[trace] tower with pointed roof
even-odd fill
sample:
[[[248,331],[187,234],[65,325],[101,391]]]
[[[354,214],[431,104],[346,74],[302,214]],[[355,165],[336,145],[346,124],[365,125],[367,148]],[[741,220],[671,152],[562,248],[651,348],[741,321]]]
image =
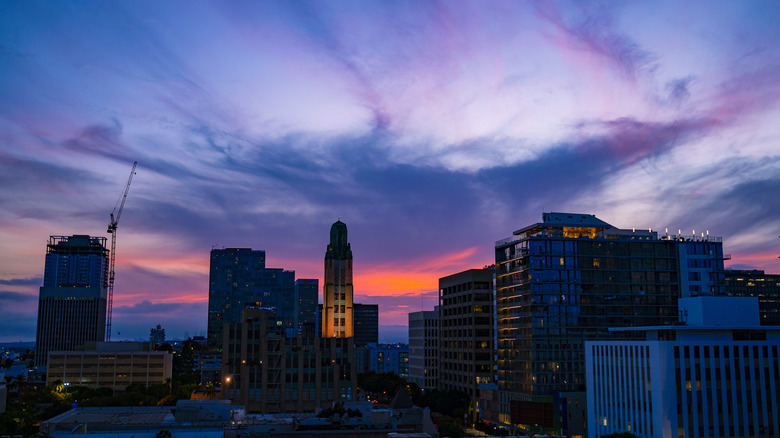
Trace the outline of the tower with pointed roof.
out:
[[[330,241],[327,248],[324,264],[325,268],[324,278],[322,322],[322,336],[329,338],[335,337],[340,338],[350,338],[354,337],[353,322],[353,294],[352,271],[352,254],[350,245],[348,241],[346,224],[339,220],[332,225],[330,233]]]

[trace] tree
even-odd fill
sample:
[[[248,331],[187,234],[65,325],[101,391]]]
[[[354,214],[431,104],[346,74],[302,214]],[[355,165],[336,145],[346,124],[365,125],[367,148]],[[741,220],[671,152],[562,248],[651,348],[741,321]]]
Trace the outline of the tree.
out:
[[[408,385],[406,381],[395,373],[389,372],[380,374],[372,371],[358,375],[358,386],[365,391],[380,394],[393,395],[397,393],[400,388],[404,388]]]
[[[451,422],[440,422],[437,427],[438,432],[441,437],[457,438],[463,438],[465,435],[465,431],[455,424]]]
[[[216,388],[213,382],[209,382],[205,385],[205,389],[204,391],[207,398],[207,399],[212,400],[216,398],[216,394],[217,394]]]
[[[318,415],[318,417],[323,418],[328,418],[337,415],[341,418],[346,413],[349,418],[362,417],[362,413],[358,410],[352,409],[344,409],[344,402],[340,402],[329,408],[322,410]]]
[[[0,415],[0,429],[4,434],[29,436],[32,432],[33,425],[39,421],[38,411],[36,407],[28,403],[17,400],[7,406],[6,411]]]

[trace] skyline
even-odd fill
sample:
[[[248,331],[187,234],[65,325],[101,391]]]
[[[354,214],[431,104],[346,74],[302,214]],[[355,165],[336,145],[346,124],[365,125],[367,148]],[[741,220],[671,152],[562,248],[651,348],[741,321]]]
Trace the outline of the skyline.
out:
[[[133,160],[140,162],[118,227],[112,339],[148,337],[149,329],[161,323],[171,338],[206,333],[209,251],[215,247],[249,247],[267,252],[267,267],[296,270],[296,278],[318,278],[322,300],[323,264],[330,225],[339,218],[348,225],[354,258],[355,302],[380,305],[380,326],[404,326],[408,312],[434,308],[439,277],[494,263],[494,242],[541,218],[542,211],[586,212],[619,227],[723,236],[728,267],[780,272],[780,125],[780,49],[780,4],[727,2],[582,3],[570,2],[369,2],[139,3],[6,2],[0,5],[0,199],[0,311],[13,316],[0,322],[0,342],[34,339],[38,290],[42,282],[45,245],[50,235],[106,235],[109,214],[123,191]]]

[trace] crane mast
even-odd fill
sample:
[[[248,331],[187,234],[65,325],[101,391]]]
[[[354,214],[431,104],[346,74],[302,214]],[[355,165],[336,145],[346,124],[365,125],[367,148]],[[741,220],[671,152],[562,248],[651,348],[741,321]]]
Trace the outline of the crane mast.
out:
[[[137,161],[134,161],[130,174],[121,199],[121,204],[119,200],[110,214],[110,222],[106,231],[112,235],[111,243],[109,270],[107,306],[106,329],[106,341],[111,341],[112,321],[113,293],[115,274],[115,263],[116,235],[118,222],[122,213],[129,190],[137,165]]]

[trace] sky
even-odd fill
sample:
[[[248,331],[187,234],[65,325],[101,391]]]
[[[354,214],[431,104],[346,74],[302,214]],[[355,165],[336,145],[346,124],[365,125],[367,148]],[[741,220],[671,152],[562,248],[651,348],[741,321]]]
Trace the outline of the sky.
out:
[[[321,278],[330,225],[339,218],[347,224],[354,257],[355,301],[380,305],[380,341],[404,341],[408,312],[432,309],[437,303],[438,277],[494,263],[494,242],[541,219],[542,212],[588,213],[618,227],[723,236],[728,266],[780,273],[780,5],[771,1],[609,2],[499,1],[127,1],[10,1],[0,3],[0,315],[0,342],[33,340],[46,244],[50,235],[86,234],[105,237],[110,214],[124,190],[133,161],[139,162],[118,227],[112,339],[148,339],[149,329],[161,323],[169,339],[206,334],[209,252],[212,248],[243,247],[266,250],[267,266],[295,270],[298,278]]]

